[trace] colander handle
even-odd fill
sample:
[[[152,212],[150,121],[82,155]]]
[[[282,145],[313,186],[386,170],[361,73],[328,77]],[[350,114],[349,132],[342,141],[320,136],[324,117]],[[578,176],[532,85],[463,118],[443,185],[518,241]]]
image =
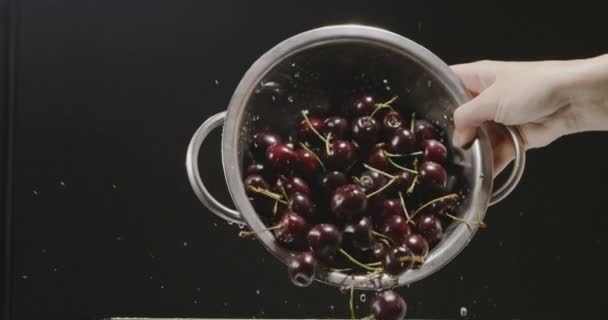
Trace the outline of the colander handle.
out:
[[[526,159],[524,146],[518,131],[515,127],[505,126],[514,145],[515,153],[515,157],[512,170],[506,182],[492,193],[489,204],[491,206],[501,201],[513,191],[521,179],[524,170]]]
[[[225,206],[213,197],[206,188],[200,176],[198,161],[199,152],[202,144],[210,132],[224,123],[226,112],[220,112],[207,119],[197,130],[194,134],[189,144],[186,156],[186,168],[189,180],[194,192],[201,202],[212,212],[225,220],[237,223],[244,223],[238,212]]]

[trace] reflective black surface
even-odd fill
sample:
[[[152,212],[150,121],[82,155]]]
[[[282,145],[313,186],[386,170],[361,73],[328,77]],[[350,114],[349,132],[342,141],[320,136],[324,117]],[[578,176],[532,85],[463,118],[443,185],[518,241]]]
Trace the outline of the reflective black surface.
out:
[[[20,0],[17,36],[14,192],[11,309],[12,319],[96,319],[109,316],[200,317],[348,317],[347,295],[318,283],[305,290],[289,283],[284,267],[255,241],[238,239],[238,229],[211,215],[194,196],[185,176],[184,155],[190,136],[203,120],[225,108],[234,88],[252,62],[273,45],[291,35],[327,24],[357,22],[384,27],[421,43],[449,63],[483,59],[524,60],[580,58],[608,52],[605,34],[606,9],[552,4],[541,10],[490,4],[485,7],[447,6],[419,1],[312,2],[266,1],[166,1]],[[490,209],[487,217],[488,229],[481,231],[468,248],[446,268],[427,280],[399,290],[409,303],[411,318],[458,318],[464,306],[470,319],[534,319],[591,317],[599,307],[604,285],[599,264],[604,255],[608,158],[605,148],[608,133],[587,133],[561,139],[546,149],[530,151],[524,181],[506,201]],[[218,132],[208,143],[201,161],[210,189],[225,203],[230,203],[221,172]],[[367,303],[360,302],[359,316],[367,314]],[[584,169],[593,166],[593,175]]]

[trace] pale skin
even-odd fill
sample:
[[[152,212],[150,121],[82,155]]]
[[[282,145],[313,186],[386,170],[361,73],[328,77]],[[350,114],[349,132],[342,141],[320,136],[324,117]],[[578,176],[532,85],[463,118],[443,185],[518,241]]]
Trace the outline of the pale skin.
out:
[[[479,126],[487,123],[494,150],[494,176],[503,170],[514,157],[514,149],[506,133],[494,123],[516,126],[527,149],[544,147],[562,136],[574,133],[588,131],[608,131],[608,54],[593,58],[563,61],[517,62],[484,61],[455,65],[451,67],[474,99],[459,107],[454,113],[455,131],[453,139],[454,145],[465,147],[473,141]]]

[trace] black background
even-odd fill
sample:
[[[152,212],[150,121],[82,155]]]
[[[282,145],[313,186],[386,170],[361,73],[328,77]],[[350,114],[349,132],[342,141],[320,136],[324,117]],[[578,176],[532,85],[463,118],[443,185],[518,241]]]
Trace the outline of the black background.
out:
[[[450,64],[480,59],[528,60],[584,58],[608,52],[607,27],[608,15],[604,9],[552,3],[539,9],[491,4],[479,8],[462,3],[452,7],[420,1],[345,1],[341,2],[243,1],[12,0],[15,46],[2,51],[2,135],[8,137],[10,108],[14,105],[14,166],[7,168],[8,145],[3,143],[3,186],[13,186],[3,204],[12,199],[15,207],[4,215],[12,217],[9,285],[11,319],[96,319],[107,316],[204,317],[348,317],[347,298],[335,289],[316,284],[307,289],[294,288],[285,277],[284,267],[256,242],[237,238],[238,227],[230,226],[207,211],[191,192],[184,170],[185,150],[192,132],[208,117],[224,109],[237,83],[256,58],[284,38],[312,28],[337,23],[355,22],[384,27],[421,43]],[[599,309],[603,284],[599,265],[608,205],[605,198],[608,172],[607,133],[587,133],[563,138],[547,148],[528,152],[529,160],[523,182],[508,199],[488,211],[489,229],[483,230],[457,259],[432,277],[401,290],[409,303],[411,318],[459,318],[461,306],[467,307],[469,318],[492,319],[586,318]],[[203,168],[211,191],[226,203],[230,203],[221,172],[218,132],[205,146]],[[4,1],[0,29],[4,46],[11,42],[8,31],[10,9]],[[10,51],[16,55],[15,73],[8,73]],[[362,317],[368,304],[359,303]],[[14,173],[12,184],[4,174]],[[9,103],[13,92],[16,104]]]

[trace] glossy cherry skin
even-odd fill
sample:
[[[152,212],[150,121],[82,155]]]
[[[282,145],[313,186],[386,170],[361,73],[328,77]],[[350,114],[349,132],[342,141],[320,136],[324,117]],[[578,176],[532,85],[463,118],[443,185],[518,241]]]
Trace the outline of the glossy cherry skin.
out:
[[[401,320],[405,319],[407,311],[407,306],[403,298],[395,292],[390,290],[378,294],[372,302],[371,307],[372,313],[375,320]]]
[[[403,120],[399,112],[393,111],[388,111],[384,116],[382,120],[382,130],[383,134],[387,137],[391,137],[397,130],[403,127]]]
[[[280,244],[293,248],[302,248],[306,242],[306,237],[310,228],[310,226],[306,220],[301,215],[289,210],[283,213],[278,224],[280,227],[274,230],[275,237]]]
[[[290,258],[288,264],[288,274],[289,278],[294,285],[301,287],[306,287],[310,285],[314,280],[318,264],[317,261],[311,252],[301,252]]]
[[[367,256],[368,261],[375,262],[381,262],[385,259],[386,253],[387,253],[389,249],[385,243],[381,241],[374,241],[369,250],[365,252],[368,253],[368,258]]]
[[[405,197],[412,184],[414,183],[415,176],[413,173],[406,171],[402,171],[398,173],[397,173],[395,182],[393,184],[393,189],[397,191],[397,192],[401,192],[404,197]]]
[[[246,177],[243,183],[246,191],[249,195],[255,195],[257,196],[259,194],[252,191],[250,187],[267,190],[269,190],[269,186],[267,182],[261,175],[257,174],[253,174]]]
[[[319,161],[315,155],[311,152],[305,149],[300,149],[296,151],[296,158],[295,165],[296,171],[303,175],[305,177],[312,177],[320,172],[321,167]]]
[[[294,150],[283,143],[276,143],[268,148],[266,151],[266,156],[267,162],[270,166],[272,168],[280,172],[289,172],[292,168],[295,163],[297,158],[297,154]]]
[[[377,207],[378,216],[382,218],[380,221],[384,222],[384,219],[389,216],[403,216],[404,214],[403,208],[399,198],[388,198],[390,199],[385,199],[380,203],[378,209]]]
[[[437,163],[444,163],[447,158],[447,148],[440,142],[436,140],[430,139],[432,140],[426,140],[422,143],[423,155],[423,161],[429,161]]]
[[[390,275],[395,276],[399,275],[404,272],[414,267],[415,257],[412,251],[407,247],[403,245],[400,245],[389,250],[386,255],[383,261],[383,268],[384,272]]]
[[[409,235],[405,238],[404,245],[412,251],[415,256],[426,257],[429,251],[430,247],[428,242],[423,236],[414,233]]]
[[[295,176],[290,176],[287,178],[282,178],[278,179],[276,185],[276,189],[280,191],[280,193],[282,188],[287,194],[287,195],[291,195],[297,192],[309,196],[311,195],[311,190],[307,182],[303,179],[299,177]]]
[[[412,231],[410,225],[406,222],[406,218],[402,215],[390,215],[385,217],[384,221],[380,229],[381,233],[382,233],[389,237],[396,243],[404,243],[406,238]]]
[[[251,186],[258,189],[269,190],[269,185],[263,177],[257,174],[253,174],[246,177],[243,183],[245,190],[252,205],[258,213],[270,214],[273,210],[274,206],[274,201],[270,198],[251,190]]]
[[[342,242],[342,234],[336,226],[332,224],[318,224],[311,228],[307,236],[309,246],[315,256],[320,257],[329,257],[334,255],[341,246]]]
[[[364,147],[368,147],[372,145],[377,141],[380,129],[378,124],[376,120],[368,116],[364,116],[355,119],[352,124],[352,137],[360,146]]]
[[[440,164],[433,162],[428,161],[423,163],[419,166],[418,182],[421,186],[421,187],[428,191],[440,191],[446,189],[447,179],[447,174],[444,168]]]
[[[344,185],[348,184],[348,180],[343,172],[336,171],[329,171],[321,177],[320,181],[319,183],[325,193],[329,194],[333,194],[336,189]]]
[[[425,140],[435,139],[439,139],[439,131],[433,124],[426,120],[420,119],[415,121],[414,129],[414,133],[418,142],[421,143]]]
[[[330,205],[331,210],[337,218],[348,221],[366,211],[368,203],[364,190],[360,187],[354,184],[350,184],[338,187],[331,198]]]
[[[298,137],[300,141],[304,141],[309,142],[315,144],[322,142],[322,141],[314,132],[311,128],[307,121],[303,120],[300,124],[298,128]],[[323,121],[319,118],[313,117],[309,118],[310,123],[315,130],[320,133],[323,132]]]
[[[435,246],[436,244],[440,242],[443,236],[443,229],[440,220],[434,215],[426,214],[416,218],[416,225],[415,227],[417,232],[426,239],[431,247]]]
[[[331,168],[343,170],[348,169],[353,164],[356,159],[356,151],[354,146],[350,142],[342,140],[337,140],[332,142],[330,146],[329,151],[325,156],[326,160],[325,161],[326,165]]]
[[[262,158],[266,154],[266,150],[271,146],[281,142],[281,138],[277,135],[272,133],[266,132],[260,132],[253,135],[252,140],[252,151],[258,158]]]
[[[368,217],[364,217],[356,221],[351,223],[347,223],[344,228],[344,234],[346,238],[350,241],[352,246],[357,249],[362,250],[368,250],[374,243],[374,238],[372,233],[373,229],[372,220]]]
[[[291,210],[303,216],[308,218],[312,217],[315,209],[314,205],[309,196],[305,194],[297,192],[295,192],[289,195],[289,200],[288,205]]]
[[[331,134],[331,137],[335,139],[345,139],[348,137],[349,127],[349,123],[345,118],[334,116],[335,117],[330,117],[324,120],[323,124],[324,132],[323,130],[325,136]]]
[[[352,116],[365,116],[370,115],[374,111],[375,107],[375,100],[373,96],[369,95],[363,95],[354,100],[351,108],[350,112]]]
[[[401,128],[396,130],[394,134],[390,137],[387,144],[387,148],[390,153],[395,154],[403,154],[403,155],[415,152],[417,147],[416,139],[413,133],[407,129]]]
[[[383,187],[387,182],[387,177],[375,171],[368,170],[362,173],[358,180],[358,185],[362,187],[365,193],[368,194],[373,192]]]
[[[374,148],[369,154],[367,160],[367,164],[372,167],[379,170],[386,172],[390,172],[392,170],[392,166],[387,157],[383,148]]]

